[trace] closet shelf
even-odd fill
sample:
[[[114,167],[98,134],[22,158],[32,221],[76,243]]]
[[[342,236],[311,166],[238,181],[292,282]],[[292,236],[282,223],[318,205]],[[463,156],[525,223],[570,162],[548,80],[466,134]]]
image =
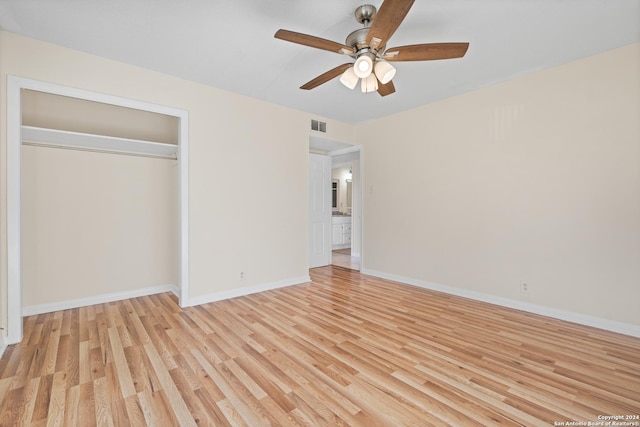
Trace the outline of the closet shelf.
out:
[[[100,135],[75,132],[28,126],[21,126],[22,136],[22,143],[29,145],[45,146],[122,154],[128,154],[144,156],[177,159],[177,154],[178,146],[174,144],[161,143]]]

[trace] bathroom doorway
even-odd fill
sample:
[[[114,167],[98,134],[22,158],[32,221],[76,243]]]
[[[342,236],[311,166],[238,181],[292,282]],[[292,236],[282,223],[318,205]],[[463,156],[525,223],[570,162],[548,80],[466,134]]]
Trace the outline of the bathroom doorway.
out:
[[[332,161],[332,247],[331,265],[359,271],[361,267],[361,196],[360,149],[339,153],[331,153]]]

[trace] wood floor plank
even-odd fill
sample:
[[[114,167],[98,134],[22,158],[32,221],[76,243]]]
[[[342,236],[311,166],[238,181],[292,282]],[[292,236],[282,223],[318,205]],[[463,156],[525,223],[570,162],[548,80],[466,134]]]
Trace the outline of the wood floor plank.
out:
[[[107,382],[107,377],[102,377],[93,381],[95,417],[97,426],[114,427],[114,422],[111,410],[110,400],[115,400],[119,398],[119,393],[115,393],[109,394],[109,390],[112,388]]]
[[[81,425],[78,415],[80,406],[80,393],[81,389],[79,385],[74,385],[69,388],[67,394],[65,403],[64,418],[63,426],[77,426]]]
[[[10,379],[10,389],[20,388],[25,386],[27,382],[31,379],[29,373],[33,369],[38,369],[32,367],[36,353],[38,349],[37,346],[26,346],[18,349],[11,357],[19,357],[20,361],[13,377],[9,377],[6,379]]]
[[[217,402],[217,404],[224,416],[230,426],[247,427],[252,426],[246,422],[236,409],[226,398]]]
[[[34,378],[42,376],[43,370],[46,370],[45,359],[47,348],[53,325],[52,316],[47,316],[50,320],[43,323],[41,328],[37,328],[38,340],[30,343],[29,346],[33,346],[35,350],[31,365],[30,364],[29,378]],[[45,316],[39,314],[38,318],[44,318]],[[18,351],[25,349],[23,348],[19,348]]]
[[[224,399],[215,400],[209,392],[207,388],[203,387],[198,389],[194,390],[194,393],[197,397],[210,420],[212,420],[214,426],[218,426],[231,425],[227,419],[216,402]]]
[[[40,387],[40,378],[34,378],[27,383],[24,388],[22,394],[22,398],[24,403],[24,407],[18,409],[16,415],[16,425],[27,425],[33,417],[33,409],[35,405],[38,392],[38,387]],[[3,425],[1,421],[0,425]]]
[[[128,362],[118,333],[114,327],[108,329],[113,355],[114,353],[114,365],[118,378],[122,394],[122,398],[126,398],[137,393],[132,379]]]
[[[78,411],[78,415],[79,425],[86,426],[96,426],[97,420],[95,410],[95,401],[93,380],[79,385],[80,389],[80,395]]]
[[[128,397],[124,399],[124,403],[126,408],[128,419],[131,426],[136,427],[146,426],[147,424],[144,417],[138,396],[139,395],[134,395]]]
[[[125,400],[121,397],[119,398],[115,398],[110,401],[110,411],[113,418],[113,422],[114,426],[119,427],[127,427],[131,426],[130,418],[128,416],[128,412],[126,406]]]
[[[67,376],[68,387],[70,388],[78,385],[80,381],[80,370],[79,357],[80,335],[79,309],[75,309],[69,310],[71,314],[70,318],[69,331],[68,336],[70,337],[69,348],[68,352],[66,356],[67,361],[65,369]]]
[[[53,376],[51,395],[47,417],[47,426],[62,426],[65,418],[67,374],[63,371],[59,372],[56,372]]]
[[[265,391],[266,395],[286,413],[292,411],[296,407],[287,399],[286,395],[291,392],[291,388],[283,384],[280,378],[281,372],[273,364],[269,363],[258,353],[251,347],[247,349],[250,357],[244,358],[238,358],[235,362],[261,389]]]
[[[92,380],[91,373],[91,366],[89,352],[89,341],[87,340],[79,343],[77,359],[78,359],[78,368],[79,372],[78,377],[79,384],[83,384]]]
[[[196,351],[192,353],[206,372],[220,390],[224,398],[216,402],[227,419],[233,424],[239,423],[251,425],[260,425],[259,416],[252,412],[249,405],[244,401],[244,397],[249,393],[243,395],[236,392],[233,387],[214,365],[207,361],[200,352]]]
[[[62,321],[62,312],[56,312],[54,315],[48,341],[48,345],[45,352],[40,375],[45,376],[43,375],[55,374],[56,360],[58,353],[58,349],[60,342],[60,329]]]
[[[55,363],[54,372],[67,371],[69,360],[68,360],[72,353],[71,352],[72,339],[71,335],[68,334],[59,336],[59,344],[57,350],[57,354],[55,359]],[[74,371],[73,369],[68,369],[69,374]],[[77,352],[74,353],[77,354]]]
[[[32,418],[31,421],[34,422],[41,420],[46,420],[48,413],[49,404],[51,396],[51,391],[53,379],[53,375],[50,374],[40,377],[40,384],[36,395],[34,400],[35,400]]]
[[[167,367],[164,363],[155,347],[150,343],[143,346],[146,353],[165,393],[170,404],[170,407],[178,420],[181,426],[187,427],[196,425],[191,415],[190,415],[187,407],[175,384],[171,378],[168,368],[173,370],[173,367]]]
[[[201,402],[190,385],[189,382],[182,369],[176,368],[169,372],[173,381],[176,385],[178,391],[183,399],[185,404],[195,423],[199,426],[211,426],[215,425],[203,407]]]
[[[179,425],[172,411],[170,411],[168,403],[163,396],[164,394],[162,390],[153,392],[150,390],[144,390],[138,394],[141,409],[147,425],[150,426],[166,426]]]
[[[33,328],[30,332],[30,335],[24,335],[29,338],[24,340],[17,346],[26,346],[39,344],[43,335],[42,333],[45,326],[44,318],[48,315],[44,314],[45,315],[41,315],[31,316],[35,319],[34,323]],[[47,324],[49,328],[50,328],[50,324]]]
[[[310,426],[548,426],[558,422],[597,423],[599,415],[640,414],[640,339],[379,279],[335,266],[310,270],[312,282],[183,309],[178,306],[176,296],[166,293],[28,317],[24,319],[24,341],[8,347],[0,361],[0,425],[129,426]]]

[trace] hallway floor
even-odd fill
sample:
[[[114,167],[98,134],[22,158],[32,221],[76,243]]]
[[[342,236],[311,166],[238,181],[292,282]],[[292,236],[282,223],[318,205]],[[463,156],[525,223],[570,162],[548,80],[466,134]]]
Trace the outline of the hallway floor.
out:
[[[360,270],[360,257],[355,256],[351,256],[351,251],[348,247],[347,249],[341,249],[332,251],[332,265],[346,268],[354,270]]]

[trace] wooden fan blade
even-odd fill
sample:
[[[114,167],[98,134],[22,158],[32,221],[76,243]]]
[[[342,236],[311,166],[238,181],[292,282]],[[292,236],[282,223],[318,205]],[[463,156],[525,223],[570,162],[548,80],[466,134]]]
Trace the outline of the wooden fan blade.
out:
[[[280,29],[275,33],[274,37],[283,40],[315,48],[343,54],[353,54],[354,52],[353,48],[340,43],[309,35],[286,30]]]
[[[299,89],[309,90],[327,82],[332,79],[340,75],[353,64],[349,63],[345,63],[334,68],[324,73],[303,85]]]
[[[383,56],[384,59],[391,62],[396,61],[417,61],[434,60],[458,58],[463,57],[467,51],[469,43],[432,43],[430,44],[422,44],[412,45],[390,48],[386,50]]]
[[[392,81],[387,82],[389,83],[383,85],[383,84],[379,83],[377,92],[383,97],[391,94],[395,92],[395,87]]]
[[[377,49],[385,44],[393,34],[402,22],[412,6],[415,0],[384,0],[374,18],[367,36],[366,43],[373,49]]]

